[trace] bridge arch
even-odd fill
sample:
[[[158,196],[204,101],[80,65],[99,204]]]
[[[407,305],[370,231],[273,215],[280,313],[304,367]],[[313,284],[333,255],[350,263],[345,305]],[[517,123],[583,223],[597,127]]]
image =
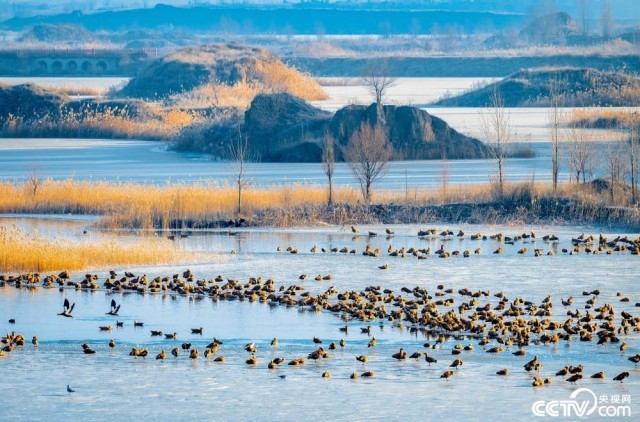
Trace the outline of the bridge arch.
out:
[[[36,65],[39,72],[47,72],[49,68],[49,67],[46,61],[44,60],[39,60]]]
[[[54,72],[61,72],[63,68],[63,65],[61,61],[57,60],[55,61],[53,61],[51,65],[51,71]]]
[[[107,71],[107,65],[105,61],[98,61],[96,64],[96,70],[99,72],[103,72]]]
[[[81,64],[81,68],[82,72],[87,73],[91,72],[93,68],[93,66],[91,62],[89,61],[85,61]]]
[[[78,65],[75,61],[71,60],[72,61],[68,61],[66,67],[68,71],[72,72],[76,72],[78,69]]]

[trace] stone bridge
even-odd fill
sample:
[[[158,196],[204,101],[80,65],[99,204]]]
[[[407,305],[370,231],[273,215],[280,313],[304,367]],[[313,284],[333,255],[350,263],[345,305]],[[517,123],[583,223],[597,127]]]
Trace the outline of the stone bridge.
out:
[[[0,74],[5,76],[30,75],[38,76],[109,75],[128,76],[137,68],[156,55],[143,50],[95,50],[91,49],[81,50],[63,50],[54,49],[50,50],[26,50],[0,51]]]

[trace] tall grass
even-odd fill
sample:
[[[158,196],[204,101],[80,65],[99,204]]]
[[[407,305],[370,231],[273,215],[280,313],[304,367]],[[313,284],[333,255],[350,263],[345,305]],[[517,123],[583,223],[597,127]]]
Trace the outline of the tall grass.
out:
[[[92,269],[105,268],[112,266],[121,266],[176,263],[199,258],[197,254],[184,252],[174,248],[169,240],[158,238],[148,238],[141,240],[123,243],[112,240],[93,241],[75,241],[67,239],[47,239],[27,234],[19,229],[8,227],[0,227],[0,272],[20,273],[27,272]]]

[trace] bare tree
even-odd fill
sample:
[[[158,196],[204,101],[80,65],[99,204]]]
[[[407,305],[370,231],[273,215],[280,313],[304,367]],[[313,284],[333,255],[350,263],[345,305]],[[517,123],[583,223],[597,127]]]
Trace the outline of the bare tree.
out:
[[[330,206],[333,202],[333,187],[332,183],[335,166],[335,141],[331,133],[327,130],[325,133],[322,154],[322,163],[324,172],[328,179],[329,188],[328,193],[328,203]]]
[[[374,98],[376,103],[379,107],[383,104],[383,100],[387,90],[396,84],[396,78],[390,76],[391,72],[389,62],[385,60],[377,60],[368,64],[362,82],[367,90]]]
[[[359,183],[364,200],[368,204],[371,199],[372,186],[382,174],[392,154],[392,148],[385,130],[379,125],[372,126],[364,121],[359,128],[351,135],[348,146],[344,152],[344,157]]]
[[[591,10],[591,0],[578,0],[579,15],[580,19],[582,35],[585,39],[589,34],[589,18],[590,20],[589,14]]]
[[[579,127],[571,125],[566,132],[567,162],[571,173],[575,175],[576,181],[579,185],[581,177],[584,184],[587,179],[587,175],[593,174],[593,170],[596,153],[595,146],[592,140],[591,132]]]
[[[603,38],[609,38],[612,33],[614,21],[613,16],[613,6],[611,0],[602,0],[601,6],[601,10],[600,23],[601,34]]]
[[[557,192],[558,181],[559,177],[560,159],[560,129],[564,117],[560,107],[561,97],[559,93],[559,84],[557,78],[554,78],[550,84],[550,96],[551,106],[548,118],[548,124],[551,137],[552,157],[552,180],[554,193]]]
[[[233,167],[231,172],[233,183],[237,191],[237,215],[240,216],[242,211],[242,194],[250,186],[250,181],[247,177],[247,166],[250,159],[250,154],[248,138],[245,130],[239,126],[237,128],[237,135],[228,145],[226,157],[228,160],[232,162]]]
[[[637,196],[637,192],[638,176],[640,164],[640,153],[639,149],[640,145],[640,117],[637,112],[632,112],[628,128],[629,132],[628,149],[629,150],[630,170],[632,201],[632,205],[636,204],[638,199]]]
[[[624,182],[626,175],[626,167],[623,146],[621,142],[609,142],[605,154],[605,166],[604,170],[609,180],[609,185],[610,197],[612,204],[618,203],[617,192],[617,187]]]
[[[504,177],[506,163],[514,137],[510,121],[510,113],[505,109],[503,98],[495,86],[490,98],[490,106],[486,113],[482,115],[482,128],[486,141],[490,148],[490,156],[495,161],[497,173],[497,193],[500,198],[504,193],[505,175]]]
[[[33,195],[35,197],[39,188],[43,182],[40,172],[37,166],[33,166],[27,175],[26,183]]]

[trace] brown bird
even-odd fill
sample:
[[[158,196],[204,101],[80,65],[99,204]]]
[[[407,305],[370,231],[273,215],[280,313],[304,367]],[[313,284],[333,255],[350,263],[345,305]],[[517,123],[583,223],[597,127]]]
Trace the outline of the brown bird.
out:
[[[374,336],[370,341],[368,344],[368,348],[370,348],[376,346],[377,342],[377,341]]]
[[[437,363],[437,360],[434,358],[425,353],[425,360],[429,365],[429,367],[431,363]]]
[[[116,344],[115,340],[111,339],[108,345],[109,345],[110,348],[115,348]]]
[[[160,350],[162,351],[156,356],[156,360],[164,360],[166,358],[166,354],[164,350]]]
[[[592,375],[590,378],[597,379],[604,379],[605,377],[605,376],[604,372],[599,372],[597,373]]]
[[[368,359],[367,356],[363,355],[361,355],[356,357],[356,360],[362,362],[362,363],[366,363]]]
[[[190,352],[190,358],[193,359],[198,359],[199,357],[199,352],[197,348],[192,348]]]
[[[362,373],[361,377],[372,377],[374,376],[374,372],[372,371],[369,371]]]
[[[323,378],[330,378],[331,376],[331,375],[329,371],[325,371],[322,375]]]
[[[39,339],[35,336],[33,336],[32,339],[32,343],[36,348],[39,344]]]
[[[257,365],[258,362],[256,357],[254,356],[252,356],[252,357],[247,360],[246,359],[246,364],[251,365]]]
[[[454,372],[450,370],[446,371],[439,377],[441,378],[445,378],[447,381],[454,373]]]
[[[179,354],[179,350],[178,347],[175,347],[175,348],[171,350],[171,354],[175,357],[177,358]]]
[[[499,375],[505,376],[508,375],[508,369],[502,369],[498,371],[497,370],[496,374]]]

